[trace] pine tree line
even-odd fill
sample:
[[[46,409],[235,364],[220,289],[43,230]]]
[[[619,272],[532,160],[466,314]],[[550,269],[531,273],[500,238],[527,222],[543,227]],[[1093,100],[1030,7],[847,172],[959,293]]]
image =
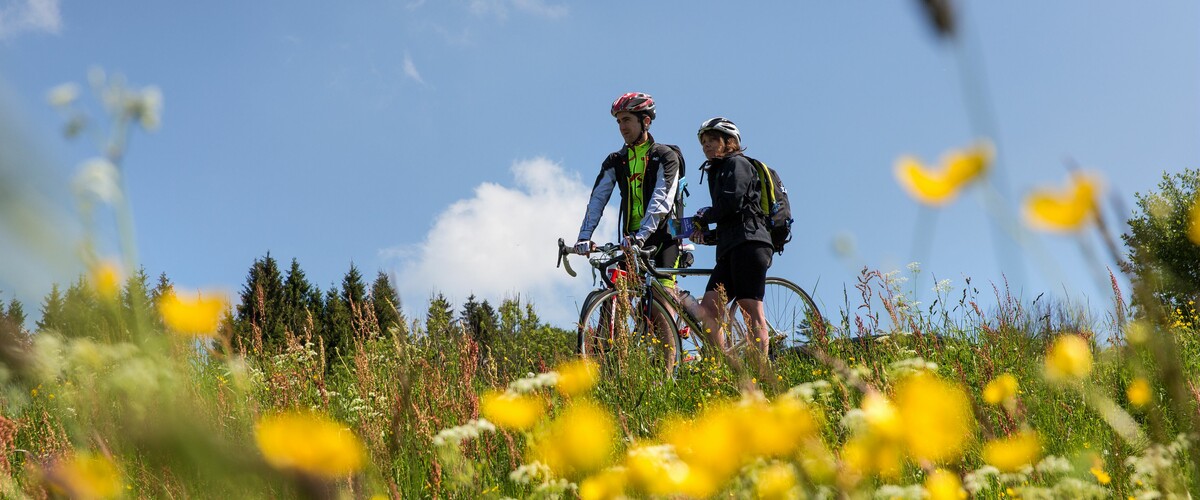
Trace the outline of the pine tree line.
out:
[[[222,330],[231,336],[229,344],[235,351],[260,357],[275,355],[295,344],[319,346],[329,368],[343,355],[354,351],[355,342],[380,339],[446,345],[467,340],[477,343],[484,358],[517,356],[538,343],[567,343],[566,332],[542,324],[531,303],[522,304],[519,298],[505,299],[498,308],[472,294],[457,314],[454,305],[440,292],[429,299],[425,323],[409,325],[403,314],[399,295],[387,273],[379,271],[369,286],[360,270],[353,263],[339,283],[333,283],[325,290],[310,281],[294,257],[286,271],[281,271],[278,261],[269,253],[253,262],[235,304],[225,317]],[[156,309],[161,298],[175,290],[172,282],[163,272],[153,284],[143,269],[128,278],[115,297],[102,297],[83,275],[64,289],[55,283],[43,301],[35,332],[54,331],[70,337],[89,337],[108,342],[127,341],[142,332],[164,331]],[[0,323],[29,337],[23,327],[27,318],[23,305],[13,297],[6,306],[0,301]]]

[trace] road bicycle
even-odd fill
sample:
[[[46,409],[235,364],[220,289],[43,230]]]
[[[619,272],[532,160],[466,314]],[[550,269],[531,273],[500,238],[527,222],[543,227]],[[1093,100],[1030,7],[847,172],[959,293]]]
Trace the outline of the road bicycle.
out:
[[[577,333],[577,353],[589,357],[602,357],[622,338],[650,347],[659,354],[668,354],[673,358],[664,360],[669,367],[700,360],[712,349],[706,349],[703,324],[687,298],[688,294],[668,287],[661,282],[676,277],[712,275],[712,269],[684,268],[657,268],[652,265],[653,248],[644,249],[629,257],[619,245],[609,243],[596,247],[588,256],[594,279],[599,278],[599,287],[588,294],[581,305]],[[763,301],[769,334],[771,355],[802,349],[814,333],[825,327],[823,318],[810,295],[798,285],[784,278],[768,277]],[[735,302],[728,304],[725,352],[743,352],[752,338]],[[566,258],[575,252],[559,238],[558,265],[573,277],[577,275]]]

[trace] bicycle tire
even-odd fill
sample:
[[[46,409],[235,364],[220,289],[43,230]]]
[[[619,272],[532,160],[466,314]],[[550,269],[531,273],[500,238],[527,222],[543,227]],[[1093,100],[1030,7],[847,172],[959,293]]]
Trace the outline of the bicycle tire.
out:
[[[657,356],[663,350],[655,346],[653,340],[665,337],[647,326],[654,324],[640,312],[639,296],[634,295],[622,300],[618,290],[604,290],[587,302],[581,312],[577,332],[577,353],[585,357],[594,358],[604,358],[621,336],[630,336],[633,341],[648,347],[652,356]],[[681,344],[674,319],[667,314],[668,309],[659,297],[654,297],[650,306],[666,324],[656,328],[665,328],[673,333],[669,336],[676,367],[681,359]]]
[[[823,324],[823,318],[811,296],[796,284],[783,278],[767,277],[763,305],[769,331],[770,346],[769,353],[773,358],[779,353],[801,348],[809,341],[818,326]],[[744,349],[748,342],[748,329],[741,314],[737,310],[737,305],[734,301],[729,307],[729,342],[732,347]]]

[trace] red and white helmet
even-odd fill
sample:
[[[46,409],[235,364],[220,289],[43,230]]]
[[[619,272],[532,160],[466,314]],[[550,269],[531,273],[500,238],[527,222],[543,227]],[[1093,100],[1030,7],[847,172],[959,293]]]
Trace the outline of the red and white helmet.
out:
[[[736,138],[740,144],[740,133],[736,125],[731,121],[723,117],[715,117],[703,122],[697,133],[698,137],[702,136],[705,131],[717,131]]]
[[[644,113],[648,115],[652,120],[656,117],[655,108],[655,103],[653,99],[649,94],[638,92],[630,92],[619,97],[613,102],[610,113],[614,116],[619,112],[624,111],[631,112],[635,114]]]

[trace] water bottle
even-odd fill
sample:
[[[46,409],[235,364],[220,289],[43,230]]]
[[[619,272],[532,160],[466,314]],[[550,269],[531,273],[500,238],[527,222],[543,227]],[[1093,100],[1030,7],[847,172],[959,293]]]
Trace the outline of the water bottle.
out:
[[[679,302],[686,312],[694,317],[699,318],[700,304],[688,290],[680,290],[678,294],[679,296]]]

